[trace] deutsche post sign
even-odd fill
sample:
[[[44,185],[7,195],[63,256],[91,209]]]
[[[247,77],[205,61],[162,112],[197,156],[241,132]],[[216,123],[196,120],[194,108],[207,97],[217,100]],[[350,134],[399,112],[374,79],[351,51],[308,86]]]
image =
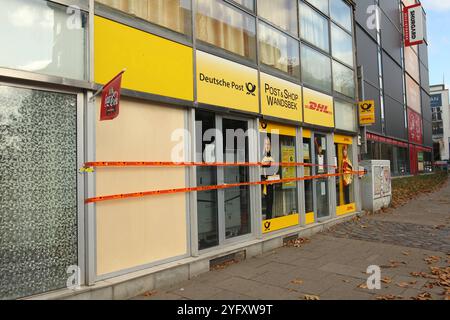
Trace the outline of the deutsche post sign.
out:
[[[363,101],[359,103],[359,115],[360,121],[359,121],[361,126],[367,126],[375,124],[376,120],[375,113],[375,101],[373,100],[366,100],[368,101]]]
[[[215,56],[201,51],[197,51],[197,94],[198,102],[201,103],[223,107],[250,112],[259,113],[259,105],[258,74],[257,70]]]

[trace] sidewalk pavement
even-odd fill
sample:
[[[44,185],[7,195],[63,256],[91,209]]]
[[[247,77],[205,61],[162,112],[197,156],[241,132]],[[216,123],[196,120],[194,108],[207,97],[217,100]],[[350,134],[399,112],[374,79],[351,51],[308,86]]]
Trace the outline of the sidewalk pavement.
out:
[[[220,270],[212,271],[173,287],[147,293],[134,299],[143,300],[159,300],[163,299],[180,300],[243,300],[302,300],[307,299],[336,300],[401,299],[438,300],[449,299],[450,241],[450,185],[448,182],[445,187],[438,192],[420,196],[403,207],[380,214],[370,215],[341,224],[324,233],[315,235],[299,247],[290,246],[281,248],[258,257],[237,263]],[[382,290],[369,290],[366,285],[367,277],[366,271],[369,265],[381,266]]]

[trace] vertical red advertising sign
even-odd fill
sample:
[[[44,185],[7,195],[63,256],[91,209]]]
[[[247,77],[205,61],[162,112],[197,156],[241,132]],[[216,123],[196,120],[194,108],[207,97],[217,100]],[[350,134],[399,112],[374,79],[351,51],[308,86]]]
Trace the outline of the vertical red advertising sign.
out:
[[[403,12],[404,26],[405,46],[407,47],[424,43],[425,34],[423,13],[421,3],[406,7],[405,7]]]
[[[102,92],[101,106],[100,121],[113,120],[119,115],[120,97],[121,86],[122,76],[125,71],[123,71],[120,73],[104,86]]]
[[[413,143],[422,144],[423,139],[423,135],[422,122],[421,115],[408,108],[408,115],[409,137],[409,141]]]

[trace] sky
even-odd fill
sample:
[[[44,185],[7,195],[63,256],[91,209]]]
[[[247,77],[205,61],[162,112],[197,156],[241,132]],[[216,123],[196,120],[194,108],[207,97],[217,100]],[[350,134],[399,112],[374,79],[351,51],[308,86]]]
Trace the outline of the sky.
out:
[[[430,84],[442,84],[444,75],[447,88],[450,88],[450,0],[421,0],[427,14],[428,35],[429,49],[429,60]]]

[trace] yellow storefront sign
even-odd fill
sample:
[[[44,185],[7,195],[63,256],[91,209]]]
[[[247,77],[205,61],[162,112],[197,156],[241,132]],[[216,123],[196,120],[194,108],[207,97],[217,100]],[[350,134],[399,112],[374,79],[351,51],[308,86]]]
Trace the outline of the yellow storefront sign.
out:
[[[263,234],[272,232],[299,225],[300,219],[300,215],[298,214],[291,214],[293,215],[289,215],[272,219],[263,221],[263,231],[262,229]]]
[[[260,121],[259,131],[261,132],[265,132],[269,134],[275,134],[294,137],[296,136],[296,128],[291,126],[280,124],[273,123],[264,121]]]
[[[122,82],[122,88],[185,100],[193,101],[193,51],[190,47],[176,43],[124,25],[95,15],[95,42],[95,83],[104,84],[111,80],[120,70],[126,68],[127,70]]]
[[[347,136],[335,134],[334,137],[334,142],[338,144],[352,145],[353,143],[353,138],[351,136]]]
[[[215,56],[198,50],[196,55],[197,67],[197,94],[198,102],[200,103],[224,107],[249,112],[259,113],[259,107],[258,74],[257,70]]]
[[[304,88],[303,90],[304,122],[315,125],[326,127],[334,127],[334,120],[333,99],[332,97],[318,92],[310,89]]]
[[[373,100],[366,100],[368,101],[363,101],[359,103],[359,111],[360,121],[359,121],[361,126],[370,125],[374,124],[376,122],[375,111],[375,101]]]
[[[295,84],[263,73],[260,74],[261,87],[261,113],[264,115],[301,122],[302,120],[302,110],[301,106],[302,102],[302,93],[301,86]]]

